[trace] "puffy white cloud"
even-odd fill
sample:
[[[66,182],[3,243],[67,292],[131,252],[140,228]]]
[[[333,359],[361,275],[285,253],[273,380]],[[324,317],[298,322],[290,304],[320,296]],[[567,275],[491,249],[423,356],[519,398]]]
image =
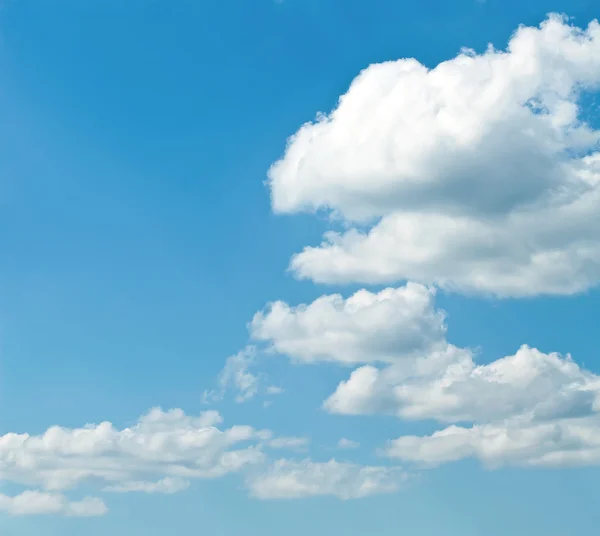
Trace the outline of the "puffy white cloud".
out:
[[[292,259],[291,267],[299,277],[327,283],[361,282],[376,283],[411,280],[459,291],[511,296],[575,293],[595,285],[600,279],[600,173],[599,132],[582,121],[579,97],[583,91],[594,91],[600,86],[600,25],[594,21],[584,30],[570,26],[564,18],[553,15],[538,28],[520,27],[503,52],[490,47],[480,55],[468,50],[430,70],[412,58],[372,65],[359,74],[332,113],[302,127],[290,140],[283,158],[273,165],[269,173],[273,209],[278,212],[326,209],[349,224],[355,220],[368,225],[328,234],[320,247],[309,247]]]
[[[212,478],[239,471],[247,466],[263,462],[262,443],[271,438],[271,432],[256,430],[248,426],[234,426],[222,431],[213,426],[222,419],[217,412],[211,411],[194,418],[177,409],[166,411],[156,408],[140,418],[134,426],[118,430],[109,422],[72,429],[57,427],[49,428],[44,434],[37,436],[10,433],[0,437],[0,480],[31,486],[40,486],[47,490],[62,490],[74,488],[85,481],[102,482],[111,491],[128,491],[165,492],[181,485],[181,479]],[[147,484],[155,478],[163,479],[161,483]]]
[[[555,467],[559,466],[600,465],[600,416],[595,414],[586,417],[554,420],[555,421],[536,421],[529,416],[520,417],[501,422],[464,427],[454,425],[428,436],[405,436],[389,442],[384,451],[388,456],[408,461],[434,465],[466,458],[477,458],[489,467],[496,467],[504,465],[525,465]]]
[[[455,359],[442,365],[444,360],[433,360],[442,366],[420,366],[417,360],[411,374],[392,365],[381,370],[371,366],[359,367],[325,403],[325,408],[332,412],[349,414],[388,413],[407,419],[430,419],[455,424],[426,436],[403,436],[389,442],[383,451],[387,456],[405,461],[436,465],[465,458],[477,458],[488,466],[512,465],[542,465],[546,466],[600,464],[600,377],[582,369],[568,356],[544,353],[524,345],[513,355],[502,358],[485,365],[475,365],[469,352],[453,349]],[[475,423],[470,426],[460,426],[459,423]],[[420,365],[426,364],[429,358],[425,358]]]
[[[360,443],[356,441],[345,438],[341,438],[338,442],[337,446],[341,449],[355,449],[359,447]]]
[[[350,463],[344,463],[333,460],[321,463],[307,459],[302,461],[280,460],[272,464],[266,472],[253,477],[248,480],[248,486],[252,495],[261,499],[293,499],[311,496],[334,496],[343,500],[360,498],[372,495],[395,492],[406,478],[405,474],[397,468],[391,467],[382,467],[362,466]]]
[[[409,283],[402,287],[385,289],[376,294],[362,289],[346,299],[339,295],[325,295],[306,305],[292,306],[280,301],[272,303],[263,311],[256,314],[250,324],[251,336],[256,340],[267,343],[270,350],[289,356],[295,362],[308,363],[322,361],[331,361],[347,364],[374,362],[391,362],[445,345],[445,314],[434,307],[435,290],[419,284]]]
[[[510,425],[512,437],[523,424],[522,434],[547,430],[558,423],[565,428],[578,419],[593,418],[600,410],[600,377],[583,369],[569,356],[543,352],[525,345],[514,354],[485,364],[479,364],[472,350],[454,346],[446,340],[445,314],[435,308],[435,292],[431,289],[415,282],[402,287],[373,293],[362,289],[346,299],[339,295],[323,296],[309,304],[294,307],[279,301],[255,316],[250,325],[253,338],[266,343],[272,351],[286,355],[296,362],[332,361],[345,364],[365,364],[355,369],[324,402],[324,408],[331,413],[351,415],[388,414],[411,420],[431,420],[452,424],[475,423],[472,429],[452,427],[449,431],[468,430],[459,435],[440,432],[430,438],[400,438],[387,451],[404,459],[421,459],[428,461],[429,445],[444,444],[444,455],[450,459],[469,449],[476,456],[477,433],[492,430],[495,435],[502,434],[503,426]],[[547,458],[558,453],[547,441]],[[516,452],[518,443],[506,448]],[[352,443],[342,442],[339,447],[349,447]],[[411,447],[423,444],[423,449]],[[528,448],[535,448],[535,440]]]
[[[517,463],[543,464],[598,463],[595,430],[600,421],[600,377],[583,369],[569,356],[542,352],[525,344],[516,353],[485,364],[478,364],[472,351],[449,344],[444,337],[446,329],[443,315],[436,311],[433,296],[425,286],[409,285],[400,289],[388,289],[377,295],[360,291],[347,300],[337,296],[325,296],[316,301],[318,314],[313,313],[313,304],[294,308],[281,304],[273,322],[266,313],[253,323],[268,333],[274,350],[304,361],[323,359],[346,363],[369,363],[355,369],[323,403],[328,412],[348,415],[389,414],[410,420],[430,420],[457,425],[474,423],[471,427],[452,426],[427,437],[401,437],[387,445],[386,454],[403,460],[438,463],[470,456],[481,458],[486,464]],[[407,345],[402,318],[408,318],[409,333],[419,333],[410,326],[425,326],[420,337],[413,337],[418,343]],[[395,300],[389,297],[404,296],[409,288],[424,299],[419,307],[414,307],[415,300]],[[340,448],[353,446],[351,442],[341,441]],[[367,300],[355,300],[356,296],[368,296]],[[380,301],[390,300],[381,310]],[[378,335],[384,336],[384,344],[377,340]],[[360,305],[350,307],[354,300]]]
[[[87,497],[79,501],[69,501],[63,494],[35,491],[26,491],[18,495],[11,497],[0,493],[0,510],[12,515],[18,516],[37,515],[61,515],[73,517],[87,517],[102,516],[108,511],[102,500],[98,498]]]
[[[411,372],[405,367],[399,370],[392,366],[382,370],[369,366],[356,369],[347,381],[341,383],[325,404],[327,410],[337,413],[350,414],[387,413],[410,419],[433,419],[445,422],[486,422],[500,420],[527,413],[538,421],[585,415],[600,410],[600,378],[582,369],[568,356],[564,358],[557,354],[546,354],[526,346],[521,347],[516,354],[502,358],[485,365],[476,365],[470,352],[449,346],[443,357],[437,353],[415,362]]]

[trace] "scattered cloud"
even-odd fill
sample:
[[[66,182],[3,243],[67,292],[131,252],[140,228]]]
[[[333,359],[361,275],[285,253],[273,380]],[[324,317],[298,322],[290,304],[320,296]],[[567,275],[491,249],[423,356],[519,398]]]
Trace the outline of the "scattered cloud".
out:
[[[600,377],[579,367],[571,357],[523,346],[514,354],[480,365],[473,350],[448,343],[445,313],[435,306],[436,289],[514,297],[576,293],[597,285],[600,274],[600,133],[581,119],[580,94],[600,88],[600,25],[594,21],[585,29],[575,28],[564,18],[552,14],[539,28],[519,27],[503,52],[490,47],[482,54],[467,50],[430,70],[412,58],[371,65],[356,78],[333,112],[301,127],[269,174],[273,211],[280,213],[325,210],[344,230],[326,233],[322,244],[294,255],[290,267],[297,277],[324,283],[405,284],[375,292],[363,289],[346,298],[339,294],[323,295],[311,303],[294,306],[278,300],[256,314],[249,325],[252,344],[227,359],[215,389],[204,393],[205,402],[221,400],[230,390],[240,404],[262,394],[276,396],[284,391],[253,372],[259,349],[286,356],[295,364],[335,363],[354,368],[322,405],[330,413],[349,415],[387,414],[408,420],[427,420],[443,424],[430,436],[405,435],[389,441],[380,452],[393,460],[430,466],[472,457],[491,467],[506,465],[554,466],[600,464]],[[72,500],[67,495],[85,484],[107,493],[178,493],[196,480],[241,473],[252,496],[261,499],[289,499],[328,495],[344,500],[397,491],[408,478],[405,470],[394,466],[365,466],[349,462],[268,458],[269,449],[306,450],[310,441],[304,437],[274,437],[272,432],[242,425],[221,429],[222,416],[214,409],[196,416],[155,407],[130,427],[119,429],[109,422],[74,428],[52,427],[40,435],[8,433],[0,437],[0,480],[32,489],[14,496],[0,494],[0,510],[12,515],[55,514],[69,516],[101,516],[108,510],[100,497]],[[360,443],[342,437],[338,449],[357,449]]]
[[[249,368],[254,362],[256,355],[256,351],[254,347],[248,346],[237,354],[228,358],[219,378],[219,383],[222,394],[229,388],[235,389],[236,393],[236,402],[243,402],[252,398],[258,393],[259,387],[259,378],[250,372]]]
[[[337,446],[341,449],[355,449],[359,447],[361,443],[345,438],[341,438],[338,442]]]
[[[308,438],[304,437],[280,437],[272,439],[268,443],[268,447],[275,449],[284,449],[301,450],[305,450],[310,442]]]
[[[17,511],[26,498],[36,510],[45,506],[65,515],[83,515],[89,511],[87,507],[98,502],[69,502],[61,495],[54,493],[75,489],[85,483],[89,485],[102,484],[105,492],[175,493],[186,488],[190,479],[209,479],[241,471],[247,467],[264,463],[266,458],[261,448],[265,442],[273,439],[271,431],[237,425],[221,431],[214,426],[223,420],[217,412],[209,411],[197,416],[189,416],[179,409],[167,411],[155,408],[140,418],[134,426],[119,430],[109,422],[72,429],[53,426],[40,436],[10,433],[0,437],[0,480],[29,487],[42,488],[43,492],[32,491],[12,499],[5,497],[1,499],[7,511]]]
[[[284,389],[278,386],[272,385],[264,386],[265,379],[264,375],[255,374],[249,370],[256,366],[257,358],[257,347],[249,345],[235,355],[228,357],[218,379],[218,389],[214,390],[208,390],[203,393],[202,401],[206,404],[221,401],[229,390],[235,392],[235,401],[238,403],[244,403],[254,398],[259,394],[270,396],[278,395],[283,393]]]
[[[102,516],[108,511],[103,501],[99,498],[87,497],[79,501],[69,501],[63,494],[35,491],[26,491],[18,495],[11,497],[0,493],[0,510],[14,516],[47,515],[60,515],[72,517],[89,517]]]
[[[180,478],[167,477],[154,482],[144,481],[130,481],[123,483],[105,487],[103,490],[114,493],[125,493],[134,492],[151,493],[172,494],[177,493],[186,489],[190,486],[190,481]]]
[[[187,489],[192,479],[212,479],[231,473],[242,473],[253,496],[261,499],[302,497],[310,495],[331,495],[345,499],[395,491],[405,476],[398,468],[362,466],[333,460],[323,463],[282,459],[271,463],[262,450],[267,449],[305,450],[310,441],[303,437],[274,437],[269,430],[257,430],[248,426],[234,426],[220,431],[214,425],[223,421],[218,412],[210,411],[197,416],[189,416],[179,409],[167,411],[156,408],[142,416],[134,426],[118,430],[109,422],[72,429],[53,426],[40,436],[10,433],[0,437],[0,480],[14,484],[40,488],[26,491],[14,497],[0,494],[0,510],[13,515],[51,514],[69,516],[100,516],[108,511],[101,498],[87,497],[81,500],[70,500],[64,493],[73,491],[80,487],[102,484],[101,491],[105,493],[126,493],[173,494]]]
[[[446,338],[446,316],[435,307],[435,293],[426,286],[410,283],[397,289],[386,289],[376,294],[361,290],[346,299],[339,295],[323,296],[311,303],[295,307],[279,302],[256,315],[251,325],[254,338],[266,342],[271,350],[289,356],[293,363],[328,361],[359,365],[322,404],[329,413],[352,415],[389,414],[407,420],[430,420],[453,425],[428,437],[401,437],[389,444],[384,451],[388,456],[403,460],[431,464],[467,456],[479,457],[487,463],[502,462],[505,457],[525,463],[573,463],[576,458],[582,463],[595,459],[590,450],[596,443],[592,432],[600,413],[600,377],[583,369],[569,356],[542,352],[525,344],[514,354],[483,364],[477,363],[477,355],[470,349],[453,346]],[[571,447],[570,455],[565,454],[565,442],[579,441],[580,448]],[[540,441],[554,429],[558,439]],[[344,439],[338,446],[343,449],[353,445]],[[591,443],[585,443],[582,438],[590,438]]]
[[[593,465],[600,465],[600,415],[596,413],[585,417],[538,421],[528,415],[520,416],[500,422],[464,427],[454,425],[427,436],[404,436],[392,441],[383,449],[383,453],[392,458],[431,465],[437,465],[466,458],[476,458],[488,466],[493,468],[505,465],[521,465],[555,467]]]
[[[372,495],[396,492],[406,479],[406,475],[398,468],[390,467],[374,467],[338,462],[333,459],[327,462],[321,463],[307,459],[302,461],[279,460],[273,463],[267,471],[248,480],[248,486],[252,496],[262,499],[295,499],[313,496],[333,496],[343,500],[356,499]]]
[[[346,225],[344,232],[328,232],[320,246],[307,248],[292,259],[291,268],[298,277],[330,284],[358,282],[379,284],[410,280],[454,291],[509,296],[576,293],[596,285],[600,279],[600,180],[600,133],[582,120],[579,97],[584,92],[600,88],[600,24],[594,20],[585,30],[570,25],[566,18],[553,14],[538,27],[519,27],[504,52],[490,46],[482,55],[466,48],[456,57],[429,69],[413,58],[371,65],[357,76],[335,110],[304,126],[290,139],[284,155],[268,172],[274,212],[285,213],[325,209]]]

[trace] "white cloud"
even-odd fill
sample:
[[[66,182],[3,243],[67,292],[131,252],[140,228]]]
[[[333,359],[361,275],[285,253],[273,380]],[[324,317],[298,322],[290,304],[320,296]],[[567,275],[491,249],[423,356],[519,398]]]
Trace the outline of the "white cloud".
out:
[[[389,442],[383,452],[392,458],[434,465],[471,457],[479,459],[488,466],[511,464],[546,466],[600,464],[600,377],[582,369],[569,356],[563,357],[555,353],[547,354],[524,345],[514,354],[483,365],[476,365],[470,352],[449,346],[444,358],[434,355],[415,361],[412,371],[392,365],[382,369],[367,365],[356,369],[324,403],[324,408],[333,413],[348,414],[391,414],[409,420],[432,420],[453,424],[428,436],[404,436]],[[460,423],[474,423],[468,427]]]
[[[512,296],[574,293],[596,285],[600,278],[600,172],[599,133],[580,120],[579,94],[600,86],[600,25],[594,21],[584,31],[573,27],[559,16],[552,16],[538,28],[519,27],[504,52],[490,48],[481,55],[468,50],[430,70],[412,58],[372,65],[359,74],[332,113],[302,127],[290,140],[283,158],[273,165],[269,173],[273,209],[278,212],[326,209],[351,225],[354,220],[368,225],[326,235],[322,246],[306,249],[292,259],[291,267],[299,277],[327,283],[362,282],[379,284],[409,279],[457,291]]]
[[[122,493],[137,492],[150,493],[173,494],[184,490],[188,488],[191,482],[178,478],[167,477],[154,482],[144,481],[130,481],[120,484],[105,487],[105,491],[116,493]]]
[[[61,515],[73,517],[87,517],[102,516],[108,511],[102,500],[98,498],[87,497],[79,501],[69,501],[63,494],[35,491],[26,491],[16,496],[8,496],[0,493],[0,510],[15,516],[42,515]]]
[[[485,364],[478,364],[473,350],[453,346],[446,340],[445,314],[435,308],[434,290],[419,284],[411,283],[397,289],[386,289],[378,293],[361,290],[345,300],[341,295],[323,296],[309,304],[294,307],[279,301],[255,316],[250,326],[253,338],[266,343],[272,351],[287,355],[295,362],[332,361],[345,364],[364,364],[354,370],[322,404],[328,412],[350,415],[387,414],[410,420],[429,420],[458,425],[474,423],[472,428],[449,428],[454,432],[461,429],[460,435],[435,435],[431,438],[399,438],[388,450],[389,454],[403,458],[432,462],[428,456],[430,445],[444,444],[443,457],[450,459],[469,449],[473,456],[486,457],[474,446],[483,430],[501,436],[504,425],[510,426],[512,438],[522,424],[522,434],[542,431],[559,423],[564,430],[579,419],[593,419],[600,411],[600,377],[583,369],[568,356],[543,352],[525,345],[514,354]],[[559,456],[550,443],[546,442],[546,457]],[[505,444],[508,451],[514,451],[519,446]],[[501,444],[496,446],[496,455],[501,458]],[[343,441],[339,447],[351,446]],[[524,449],[534,449],[534,443]]]
[[[246,347],[235,355],[228,357],[222,370],[219,375],[218,382],[219,386],[217,390],[208,390],[203,393],[203,403],[207,404],[211,402],[221,401],[228,390],[232,390],[235,394],[235,401],[239,403],[243,403],[248,401],[260,394],[272,396],[282,394],[284,391],[282,387],[271,385],[264,387],[264,375],[255,374],[249,370],[256,365],[257,357],[257,349],[251,345]]]
[[[491,467],[506,465],[524,465],[554,467],[563,466],[600,465],[600,415],[595,414],[586,417],[537,422],[528,416],[511,419],[501,422],[466,427],[452,426],[428,436],[405,436],[389,442],[383,452],[390,457],[409,461],[435,465],[467,458],[476,458]]]
[[[308,438],[304,437],[288,437],[284,436],[282,437],[274,438],[268,442],[268,447],[275,449],[291,449],[302,450],[306,448],[310,442]]]
[[[567,416],[581,416],[600,409],[600,378],[582,369],[568,356],[564,358],[557,354],[546,354],[526,346],[521,347],[515,355],[505,357],[485,365],[476,365],[470,352],[450,346],[443,359],[434,354],[425,359],[416,361],[411,373],[407,374],[406,369],[396,370],[393,366],[382,370],[367,366],[355,370],[347,381],[341,383],[325,404],[326,409],[335,413],[352,414],[387,413],[410,419],[433,419],[444,422],[487,422],[500,420],[527,413],[537,420],[547,420]]]
[[[355,449],[359,447],[361,443],[345,438],[341,438],[338,442],[337,446],[341,449]]]
[[[372,362],[391,362],[445,345],[444,339],[446,330],[444,313],[434,308],[434,290],[418,284],[410,283],[398,288],[389,288],[375,294],[363,289],[346,299],[339,295],[325,295],[308,304],[292,307],[281,301],[272,303],[263,311],[256,314],[250,325],[251,336],[256,340],[267,343],[271,351],[289,356],[293,361],[307,363],[322,361],[333,361],[345,364]]]
[[[241,403],[253,398],[258,393],[260,381],[258,377],[249,371],[249,367],[254,363],[256,356],[255,347],[249,346],[236,354],[227,358],[225,365],[219,376],[219,384],[221,389],[221,393],[218,398],[222,397],[224,393],[228,388],[232,388],[237,392],[236,401]]]
[[[166,412],[156,408],[140,418],[134,426],[118,430],[109,422],[72,429],[57,427],[49,428],[44,434],[37,436],[10,433],[0,437],[0,480],[52,490],[72,489],[86,481],[103,483],[114,491],[164,491],[182,479],[215,478],[264,461],[261,444],[273,435],[268,431],[260,431],[247,426],[235,426],[221,431],[212,425],[222,419],[214,410],[196,417],[188,416],[178,408]],[[139,484],[157,479],[164,479],[161,484]]]
[[[362,466],[349,463],[343,463],[332,460],[322,463],[312,461],[307,459],[302,461],[280,460],[276,462],[264,473],[249,479],[248,484],[251,494],[259,499],[294,499],[312,496],[334,496],[342,500],[355,499],[377,494],[396,492],[407,476],[397,468],[389,467],[378,467]]]
[[[355,369],[324,402],[324,408],[331,413],[351,415],[388,414],[409,420],[430,420],[457,425],[474,423],[471,428],[454,426],[428,437],[402,437],[390,444],[385,452],[400,459],[433,463],[469,456],[479,457],[487,463],[515,460],[519,463],[584,463],[596,458],[589,450],[596,440],[586,443],[581,438],[590,437],[600,415],[600,377],[583,369],[569,356],[542,352],[525,344],[516,353],[485,364],[478,364],[474,353],[469,349],[459,348],[447,342],[444,315],[436,310],[433,293],[425,287],[413,284],[397,289],[388,289],[377,294],[360,291],[346,300],[339,296],[323,296],[311,304],[296,307],[280,304],[254,318],[253,325],[275,350],[303,362],[323,360],[345,363],[368,363]],[[566,445],[573,437],[576,428],[581,446],[568,453]],[[558,434],[554,442],[544,439],[553,429]],[[352,442],[343,439],[338,446],[343,449],[353,446]]]
[[[151,493],[172,494],[188,489],[191,480],[216,478],[231,473],[242,473],[253,496],[260,498],[291,498],[312,495],[332,495],[345,499],[395,491],[405,475],[397,469],[382,467],[365,467],[349,463],[281,460],[271,464],[263,449],[281,449],[304,450],[309,443],[307,438],[290,436],[274,437],[269,430],[258,430],[248,426],[234,426],[220,431],[213,425],[222,422],[222,417],[215,411],[209,411],[197,416],[189,416],[179,409],[167,411],[155,408],[140,418],[134,426],[118,430],[109,422],[77,428],[52,427],[40,436],[10,433],[0,437],[0,481],[38,488],[13,497],[0,494],[0,510],[15,515],[51,514],[70,516],[101,516],[108,510],[101,499],[90,497],[77,501],[70,500],[63,492],[81,487],[99,486],[105,493]]]

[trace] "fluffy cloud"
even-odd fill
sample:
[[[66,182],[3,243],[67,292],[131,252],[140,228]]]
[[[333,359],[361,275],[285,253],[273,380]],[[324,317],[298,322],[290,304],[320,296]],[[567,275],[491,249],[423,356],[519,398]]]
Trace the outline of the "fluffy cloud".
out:
[[[434,463],[474,455],[491,464],[495,455],[500,462],[506,457],[534,463],[552,459],[554,463],[592,460],[585,446],[571,451],[571,458],[565,454],[564,438],[572,437],[571,426],[577,427],[582,437],[592,430],[600,413],[600,377],[583,369],[569,356],[543,352],[525,345],[514,354],[480,365],[472,349],[455,347],[446,340],[446,315],[435,307],[435,291],[415,282],[395,289],[389,288],[376,293],[360,290],[346,299],[339,295],[323,295],[312,303],[294,306],[278,301],[256,315],[250,325],[252,338],[265,343],[271,351],[289,356],[295,364],[327,361],[351,365],[360,364],[322,404],[328,412],[349,415],[386,414],[409,420],[430,420],[455,425],[427,437],[402,437],[391,443],[385,451],[388,455],[405,460]],[[544,440],[542,445],[537,442],[552,430],[559,430],[556,442]],[[341,441],[340,448],[352,447],[352,442]],[[456,425],[473,424],[471,428]]]
[[[208,411],[198,416],[189,416],[179,409],[167,411],[156,408],[142,416],[134,426],[118,430],[109,422],[73,429],[52,427],[40,436],[10,433],[0,437],[0,481],[42,489],[26,491],[14,497],[0,494],[0,510],[13,515],[51,514],[69,516],[100,516],[108,511],[101,498],[89,497],[75,502],[62,493],[83,486],[100,486],[104,493],[127,493],[134,492],[172,494],[188,489],[191,479],[210,479],[233,473],[242,473],[252,495],[258,498],[291,498],[312,495],[333,495],[343,499],[354,498],[396,490],[404,475],[397,469],[382,467],[365,467],[349,463],[282,460],[272,463],[263,451],[267,449],[281,449],[304,450],[310,442],[305,437],[274,437],[269,430],[257,430],[248,426],[234,426],[220,431],[215,426],[223,421],[217,411]]]
[[[105,504],[98,498],[87,497],[79,501],[69,501],[63,494],[35,491],[26,491],[16,496],[8,496],[0,493],[0,510],[14,516],[37,515],[61,515],[73,517],[91,517],[104,515],[107,511]]]
[[[181,479],[212,478],[239,471],[247,466],[263,462],[264,456],[260,448],[261,443],[272,438],[269,431],[259,431],[247,426],[234,426],[222,431],[213,426],[222,419],[215,411],[209,411],[197,417],[188,416],[180,409],[165,411],[154,409],[140,418],[134,426],[120,430],[108,422],[76,429],[53,427],[40,436],[10,433],[0,437],[0,480],[31,486],[40,486],[46,490],[64,490],[74,488],[85,481],[103,482],[110,491],[136,491],[169,493],[185,487]],[[155,478],[164,479],[157,483]]]
[[[356,369],[325,402],[324,407],[332,413],[349,414],[393,414],[405,419],[433,420],[453,424],[428,436],[404,436],[390,442],[383,451],[387,456],[405,461],[434,465],[471,457],[478,459],[490,467],[508,464],[549,466],[600,464],[600,377],[580,368],[570,357],[544,353],[524,345],[514,354],[483,365],[476,365],[470,352],[449,346],[449,351],[443,360],[433,356],[415,361],[411,373],[392,365],[383,369],[367,366]],[[460,423],[474,423],[470,426],[459,426]]]
[[[595,285],[600,279],[600,222],[596,216],[600,208],[600,133],[581,120],[580,93],[597,89],[600,84],[600,25],[594,21],[584,30],[572,27],[562,17],[552,16],[538,28],[520,27],[503,52],[490,47],[480,55],[468,50],[430,70],[412,58],[372,65],[359,74],[332,113],[302,127],[290,140],[283,158],[273,165],[269,173],[273,209],[279,212],[325,209],[348,224],[358,221],[362,226],[328,234],[320,246],[307,248],[293,258],[291,267],[299,277],[327,283],[361,282],[382,283],[408,279],[457,291],[512,296],[575,293]]]
[[[429,351],[433,348],[445,346],[445,315],[434,307],[434,290],[418,284],[410,283],[398,288],[389,288],[375,294],[363,289],[346,299],[339,295],[325,295],[308,304],[292,307],[281,301],[270,304],[265,310],[256,314],[250,325],[251,336],[256,340],[267,343],[271,351],[287,355],[296,362],[308,363],[322,361],[330,361],[346,364],[373,362],[393,362],[401,358]]]
[[[444,422],[487,422],[501,420],[527,413],[539,421],[569,416],[582,416],[600,409],[600,378],[582,369],[568,356],[564,358],[557,354],[546,354],[526,346],[521,347],[516,354],[499,359],[487,365],[476,365],[470,352],[449,346],[443,360],[434,355],[416,362],[409,375],[404,368],[398,372],[393,366],[382,370],[367,366],[356,369],[347,381],[340,383],[334,394],[324,403],[330,412],[349,414],[387,413],[410,419],[433,419]]]
[[[397,491],[402,482],[406,479],[406,475],[397,468],[361,466],[349,463],[344,463],[333,460],[322,463],[306,460],[301,461],[279,460],[273,464],[266,472],[248,480],[248,486],[252,495],[262,499],[291,499],[312,496],[334,496],[343,500],[360,498],[372,495]]]

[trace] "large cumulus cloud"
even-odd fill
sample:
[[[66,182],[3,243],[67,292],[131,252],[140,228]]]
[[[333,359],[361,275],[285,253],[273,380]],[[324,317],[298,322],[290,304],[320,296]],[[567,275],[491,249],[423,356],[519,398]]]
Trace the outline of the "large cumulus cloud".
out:
[[[345,231],[327,233],[321,246],[308,247],[292,259],[291,267],[298,277],[329,283],[361,282],[372,283],[412,280],[463,292],[515,296],[576,293],[595,285],[600,279],[600,223],[596,216],[600,207],[600,132],[584,121],[580,104],[582,93],[596,90],[600,82],[600,25],[594,21],[586,29],[573,28],[564,17],[552,16],[538,27],[519,27],[504,52],[490,47],[482,55],[466,50],[431,69],[410,58],[370,66],[357,77],[334,111],[302,127],[290,140],[283,158],[274,164],[268,174],[274,211],[287,213],[324,209],[346,222]]]

